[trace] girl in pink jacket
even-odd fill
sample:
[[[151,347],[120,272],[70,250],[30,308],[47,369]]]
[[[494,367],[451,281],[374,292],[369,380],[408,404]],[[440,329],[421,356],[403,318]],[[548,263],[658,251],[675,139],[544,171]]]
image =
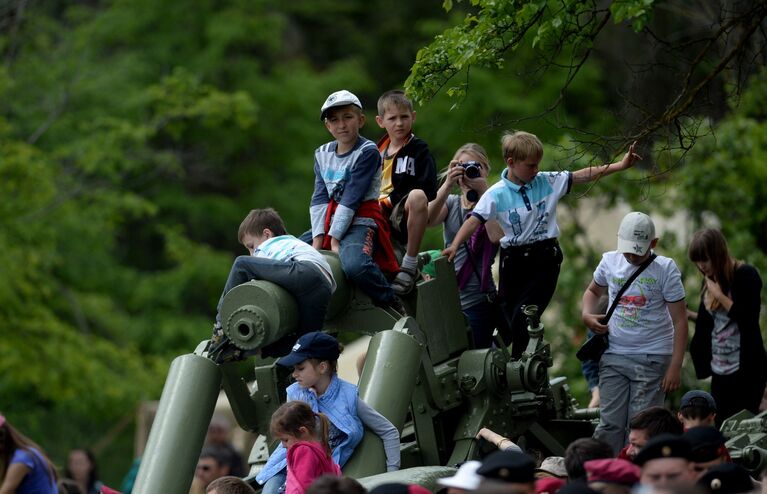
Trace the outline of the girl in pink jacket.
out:
[[[313,481],[324,474],[341,475],[340,467],[333,461],[328,441],[328,419],[324,414],[313,412],[309,405],[301,401],[289,401],[278,408],[272,416],[270,426],[273,436],[279,439],[287,450],[287,478],[285,490],[285,494],[303,494]]]

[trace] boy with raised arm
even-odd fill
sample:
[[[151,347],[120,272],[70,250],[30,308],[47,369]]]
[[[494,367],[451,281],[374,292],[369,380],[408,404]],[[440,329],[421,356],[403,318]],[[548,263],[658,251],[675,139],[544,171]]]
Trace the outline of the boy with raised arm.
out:
[[[466,241],[480,225],[490,220],[497,220],[504,231],[501,244],[499,296],[512,333],[512,358],[520,358],[529,340],[525,317],[520,307],[537,304],[540,316],[548,305],[555,290],[563,257],[558,242],[559,230],[556,220],[556,208],[560,199],[570,191],[572,184],[587,183],[607,175],[629,168],[640,158],[634,151],[635,142],[620,162],[585,168],[575,171],[539,172],[539,165],[543,156],[543,145],[536,135],[521,131],[504,135],[501,143],[507,168],[502,172],[502,180],[489,188],[482,196],[468,219],[463,224],[451,245],[442,252],[452,261],[458,247]]]
[[[387,132],[377,144],[383,160],[381,189],[379,200],[381,207],[391,226],[393,238],[406,246],[406,251],[398,274],[392,283],[395,293],[402,295],[409,293],[413,288],[418,278],[417,265],[417,255],[429,220],[428,213],[428,203],[435,198],[437,189],[436,165],[425,141],[416,137],[411,130],[416,118],[416,114],[410,101],[402,90],[393,90],[385,93],[378,99],[376,123]]]

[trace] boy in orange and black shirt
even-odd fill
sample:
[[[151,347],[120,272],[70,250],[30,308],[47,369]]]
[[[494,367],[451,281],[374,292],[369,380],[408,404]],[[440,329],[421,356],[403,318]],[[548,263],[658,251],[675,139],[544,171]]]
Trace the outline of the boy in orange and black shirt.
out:
[[[416,116],[411,103],[403,91],[393,90],[385,93],[378,99],[376,121],[380,127],[386,129],[387,133],[377,144],[383,160],[383,169],[379,199],[384,215],[388,218],[392,228],[392,237],[407,247],[402,261],[399,272],[392,284],[395,293],[403,295],[411,291],[418,279],[417,256],[428,221],[428,203],[435,198],[437,189],[436,166],[427,144],[412,133],[412,126]]]

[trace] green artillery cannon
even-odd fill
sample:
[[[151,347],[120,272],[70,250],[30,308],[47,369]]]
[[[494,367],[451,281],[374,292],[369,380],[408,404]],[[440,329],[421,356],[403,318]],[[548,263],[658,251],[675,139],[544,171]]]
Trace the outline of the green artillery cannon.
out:
[[[575,438],[592,435],[594,411],[577,409],[564,378],[549,379],[548,372],[553,360],[535,306],[526,307],[531,341],[519,360],[513,360],[500,339],[493,349],[472,349],[466,321],[461,311],[454,268],[443,258],[435,260],[436,277],[420,283],[407,299],[409,317],[376,306],[345,280],[337,256],[325,252],[338,284],[328,311],[324,328],[331,332],[372,335],[359,385],[360,397],[392,422],[401,432],[402,469],[386,474],[384,449],[379,438],[368,431],[343,470],[346,476],[369,478],[368,487],[378,482],[405,480],[433,488],[435,478],[447,475],[456,464],[481,455],[475,436],[483,426],[513,439],[529,451],[536,450],[545,455],[562,455],[567,444]],[[133,491],[137,494],[187,494],[218,393],[223,386],[239,425],[247,431],[266,435],[271,414],[284,400],[289,373],[272,362],[258,359],[253,383],[245,383],[236,370],[244,356],[293,332],[297,324],[296,300],[285,290],[269,282],[252,281],[232,289],[223,300],[221,314],[224,336],[219,342],[202,342],[194,353],[176,358],[171,366]],[[270,445],[265,435],[258,437],[250,456],[251,476],[266,462]]]
[[[746,410],[743,410],[724,421],[721,430],[727,441],[726,446],[734,462],[741,464],[756,478],[767,466],[767,410],[756,415]]]

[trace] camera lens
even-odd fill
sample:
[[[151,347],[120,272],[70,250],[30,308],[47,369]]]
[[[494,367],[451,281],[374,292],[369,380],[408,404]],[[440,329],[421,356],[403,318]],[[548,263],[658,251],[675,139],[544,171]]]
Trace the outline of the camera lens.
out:
[[[478,162],[474,161],[470,161],[463,163],[460,164],[464,169],[464,174],[466,178],[472,179],[480,177],[481,173],[481,166]]]

